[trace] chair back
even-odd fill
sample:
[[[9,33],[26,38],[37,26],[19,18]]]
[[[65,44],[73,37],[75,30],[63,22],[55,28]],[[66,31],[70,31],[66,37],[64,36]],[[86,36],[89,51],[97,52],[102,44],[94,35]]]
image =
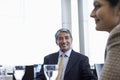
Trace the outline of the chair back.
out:
[[[99,78],[104,64],[95,64],[96,74],[97,72],[97,77]]]

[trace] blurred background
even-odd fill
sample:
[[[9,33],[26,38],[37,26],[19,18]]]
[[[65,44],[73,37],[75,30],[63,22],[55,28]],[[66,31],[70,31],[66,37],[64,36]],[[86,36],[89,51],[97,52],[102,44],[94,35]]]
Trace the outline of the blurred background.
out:
[[[45,55],[58,51],[59,49],[55,42],[55,38],[54,36],[57,30],[63,27],[69,28],[71,30],[73,37],[73,49],[84,54],[89,57],[90,63],[92,65],[96,63],[104,63],[104,52],[106,41],[107,41],[108,33],[104,32],[105,33],[101,32],[95,30],[95,25],[94,20],[90,17],[90,13],[93,8],[93,0],[0,0],[0,64],[3,65],[24,65],[41,64],[43,63],[43,59]]]

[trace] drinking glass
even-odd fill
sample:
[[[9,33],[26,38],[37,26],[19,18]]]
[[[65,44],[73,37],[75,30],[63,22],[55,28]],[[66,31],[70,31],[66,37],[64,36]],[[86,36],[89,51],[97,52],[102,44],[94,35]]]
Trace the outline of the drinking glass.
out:
[[[6,69],[4,67],[0,67],[0,80],[5,80],[6,74]]]
[[[16,79],[17,80],[22,80],[23,77],[25,73],[25,66],[15,66],[14,69],[14,75]]]
[[[40,73],[41,68],[41,64],[35,64],[34,67],[34,80],[36,80],[37,77]]]
[[[44,65],[44,73],[47,79],[48,80],[55,80],[57,76],[58,72],[58,65],[56,64],[47,64],[49,65]]]

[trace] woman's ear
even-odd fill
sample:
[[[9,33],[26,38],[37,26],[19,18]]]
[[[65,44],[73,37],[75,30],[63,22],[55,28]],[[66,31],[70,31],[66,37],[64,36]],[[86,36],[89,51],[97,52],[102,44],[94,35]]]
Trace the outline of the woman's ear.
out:
[[[118,9],[118,14],[120,17],[120,2],[119,0]]]
[[[117,12],[117,16],[120,16],[120,2],[116,5],[115,10],[116,14]]]

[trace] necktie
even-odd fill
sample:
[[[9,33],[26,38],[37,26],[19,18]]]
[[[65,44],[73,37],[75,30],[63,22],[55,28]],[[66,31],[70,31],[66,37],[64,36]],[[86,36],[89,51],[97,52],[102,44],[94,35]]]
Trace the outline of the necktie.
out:
[[[58,74],[56,78],[56,80],[60,80],[61,79],[63,67],[64,59],[65,54],[64,53],[61,55],[61,59],[59,65]]]

